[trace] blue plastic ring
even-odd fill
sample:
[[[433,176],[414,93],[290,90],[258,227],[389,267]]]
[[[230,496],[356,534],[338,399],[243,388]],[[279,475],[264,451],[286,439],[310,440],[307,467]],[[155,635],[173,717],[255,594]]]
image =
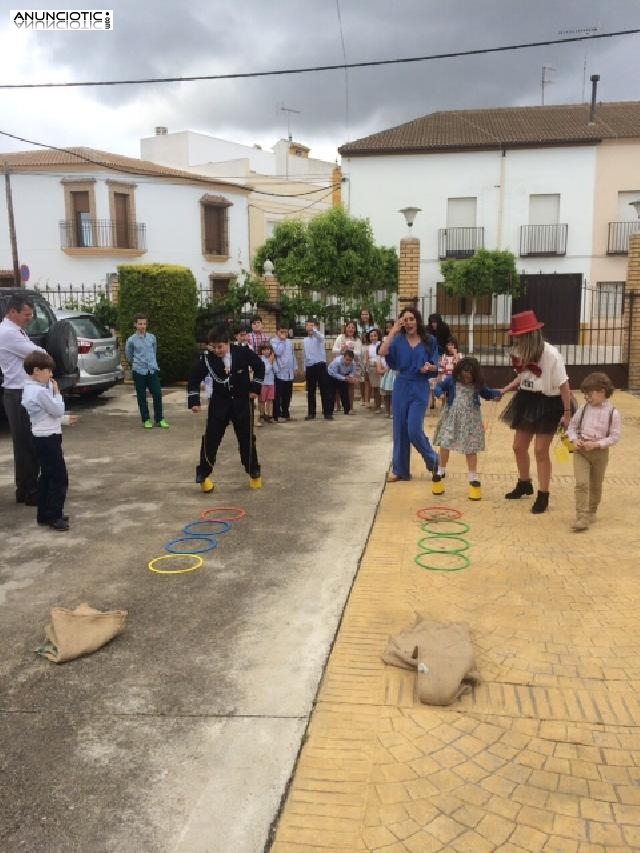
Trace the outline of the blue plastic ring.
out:
[[[183,532],[187,535],[191,535],[200,536],[201,532],[206,536],[216,536],[221,535],[229,531],[232,526],[230,522],[221,520],[212,519],[210,520],[202,520],[194,521],[188,524],[183,528]],[[212,525],[210,524],[220,525],[221,529],[214,531],[205,532],[197,529],[204,525]]]
[[[179,537],[169,541],[165,546],[165,551],[171,554],[181,554],[186,555],[206,553],[217,548],[217,539],[213,536],[197,535],[199,536],[191,536]],[[209,543],[207,547],[189,550],[174,550],[172,546],[182,542],[192,542],[195,541],[205,541]]]

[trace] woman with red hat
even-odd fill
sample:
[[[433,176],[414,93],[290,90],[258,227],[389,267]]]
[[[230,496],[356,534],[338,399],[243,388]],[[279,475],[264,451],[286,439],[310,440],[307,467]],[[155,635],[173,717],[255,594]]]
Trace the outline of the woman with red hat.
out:
[[[535,514],[543,513],[548,508],[551,471],[550,444],[560,423],[566,428],[571,418],[571,397],[568,378],[561,352],[545,341],[540,330],[545,325],[538,320],[533,309],[512,315],[511,327],[508,333],[513,338],[512,362],[517,374],[513,381],[502,389],[503,394],[518,389],[505,414],[505,419],[515,431],[513,446],[518,472],[518,480],[514,489],[506,494],[505,498],[511,500],[534,494],[530,473],[529,447],[533,439],[538,478],[538,492],[531,511]]]

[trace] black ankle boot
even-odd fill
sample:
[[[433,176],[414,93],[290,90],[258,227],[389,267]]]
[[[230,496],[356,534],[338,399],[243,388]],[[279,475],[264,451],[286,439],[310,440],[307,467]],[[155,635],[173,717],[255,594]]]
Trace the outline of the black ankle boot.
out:
[[[542,491],[538,491],[537,495],[531,510],[532,514],[540,514],[546,511],[548,507],[549,501],[549,492]]]
[[[517,482],[516,487],[511,491],[505,494],[505,498],[511,500],[520,498],[523,496],[528,496],[533,495],[534,490],[533,489],[532,480],[519,480]]]

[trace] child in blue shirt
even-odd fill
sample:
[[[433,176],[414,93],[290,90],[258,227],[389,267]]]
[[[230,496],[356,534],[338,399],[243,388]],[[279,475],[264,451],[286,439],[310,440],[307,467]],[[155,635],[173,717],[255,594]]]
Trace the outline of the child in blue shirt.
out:
[[[22,404],[30,418],[33,442],[40,467],[38,482],[37,523],[60,532],[69,530],[68,516],[63,513],[68,486],[68,476],[62,449],[61,423],[74,424],[78,418],[74,415],[65,416],[65,406],[56,381],[52,378],[55,362],[49,354],[37,349],[25,357],[24,367],[27,377],[22,397]]]
[[[127,360],[132,367],[132,375],[142,422],[145,429],[153,429],[153,423],[150,418],[146,395],[147,387],[150,391],[153,401],[154,417],[155,425],[168,430],[169,425],[163,416],[162,392],[159,376],[159,369],[157,361],[157,343],[155,335],[147,332],[148,319],[145,314],[139,313],[134,316],[135,333],[128,338],[125,345],[125,355]]]
[[[355,356],[353,350],[347,349],[342,354],[331,361],[328,368],[328,373],[333,385],[333,392],[331,395],[331,404],[335,399],[335,392],[339,394],[344,414],[347,415],[351,412],[351,404],[349,390],[350,386],[357,381],[355,360]]]

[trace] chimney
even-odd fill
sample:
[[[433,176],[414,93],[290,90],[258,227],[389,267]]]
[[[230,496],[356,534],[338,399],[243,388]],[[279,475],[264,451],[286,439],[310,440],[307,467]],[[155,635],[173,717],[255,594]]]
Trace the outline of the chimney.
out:
[[[156,136],[167,135],[169,129],[165,126],[156,126],[155,129],[155,134]]]
[[[589,119],[589,125],[595,125],[596,99],[597,85],[601,75],[595,74],[590,77],[592,85],[592,92],[590,112]]]

